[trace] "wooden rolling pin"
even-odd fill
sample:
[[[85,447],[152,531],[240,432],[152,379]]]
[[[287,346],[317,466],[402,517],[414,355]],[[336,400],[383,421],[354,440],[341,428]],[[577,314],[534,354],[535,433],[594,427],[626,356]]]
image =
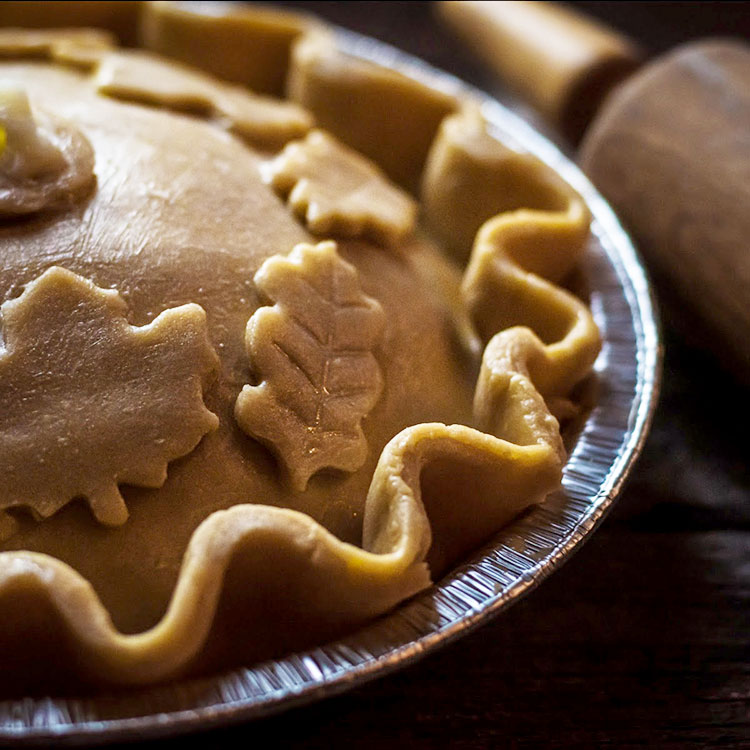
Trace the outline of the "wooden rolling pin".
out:
[[[686,44],[638,68],[638,50],[626,39],[572,11],[547,2],[468,2],[439,2],[439,13],[508,83],[572,140],[586,127],[579,153],[580,165],[613,206],[634,237],[661,291],[685,311],[684,319],[697,322],[705,334],[700,338],[742,379],[750,383],[750,46],[738,41],[709,40]]]

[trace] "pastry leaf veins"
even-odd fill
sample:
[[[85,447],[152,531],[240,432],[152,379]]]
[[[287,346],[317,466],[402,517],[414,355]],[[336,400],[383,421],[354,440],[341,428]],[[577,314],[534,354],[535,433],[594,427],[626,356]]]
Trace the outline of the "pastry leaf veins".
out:
[[[266,261],[255,276],[256,287],[276,304],[259,308],[247,323],[246,344],[252,367],[262,382],[256,386],[245,385],[236,402],[235,417],[245,432],[271,448],[287,468],[294,488],[303,492],[312,474],[326,467],[355,472],[365,461],[368,446],[360,423],[379,399],[383,385],[382,372],[372,352],[382,333],[384,315],[379,303],[362,293],[356,269],[338,256],[335,243],[329,241],[316,245],[298,244],[289,256],[275,256]]]

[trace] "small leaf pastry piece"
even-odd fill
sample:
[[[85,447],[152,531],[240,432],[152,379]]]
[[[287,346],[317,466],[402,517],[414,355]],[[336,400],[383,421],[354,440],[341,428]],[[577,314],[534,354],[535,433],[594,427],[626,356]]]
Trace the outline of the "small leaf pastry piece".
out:
[[[276,157],[262,166],[263,177],[279,193],[286,198],[293,210],[305,220],[307,226],[314,234],[348,237],[363,236],[389,246],[396,244],[414,229],[417,208],[412,198],[389,182],[376,166],[322,131],[314,130],[308,134],[304,141],[292,142]]]
[[[303,136],[313,126],[313,118],[309,113],[294,103],[252,94],[246,90],[238,87],[225,86],[214,93],[213,102],[217,116],[227,120],[227,129],[258,149],[276,151],[289,141]]]
[[[427,160],[421,188],[422,205],[426,223],[431,233],[462,263],[468,260],[476,233],[484,222],[498,214],[516,211],[534,211],[541,217],[543,212],[553,221],[558,214],[563,220],[568,213],[568,231],[564,233],[562,221],[553,242],[536,242],[531,235],[528,242],[513,244],[517,262],[524,268],[554,281],[559,281],[570,271],[579,259],[588,235],[588,212],[580,196],[550,168],[532,155],[513,151],[491,135],[477,107],[467,105],[461,112],[446,118],[441,125]]]
[[[99,66],[94,81],[98,92],[120,99],[165,107],[176,110],[208,114],[213,110],[212,81],[199,73],[181,65],[171,64],[162,59],[139,52],[118,51],[107,56]]]
[[[0,508],[27,506],[39,520],[51,515],[75,497],[85,497],[96,519],[107,525],[121,525],[129,515],[118,489],[119,482],[159,488],[166,479],[166,463],[191,451],[205,433],[216,428],[219,420],[202,403],[202,389],[217,367],[216,355],[207,340],[205,312],[194,303],[164,311],[150,324],[139,328],[128,325],[125,304],[117,292],[96,287],[92,282],[55,266],[27,285],[21,297],[4,303],[1,308],[6,348],[0,357]]]
[[[351,57],[337,50],[332,35],[315,32],[301,37],[294,45],[288,83],[289,96],[312,113],[318,125],[375,162],[398,184],[415,193],[418,188],[423,166],[433,139],[442,119],[457,108],[457,98],[435,86],[415,80],[389,68]]]
[[[0,28],[0,58],[19,59],[29,58],[54,61],[85,70],[89,70],[96,66],[103,55],[115,46],[114,36],[104,31],[97,29],[48,29],[33,31],[26,29]],[[14,4],[5,2],[0,5],[0,20],[8,5]],[[51,7],[46,2],[45,12]]]
[[[33,112],[26,93],[21,89],[8,84],[0,85],[0,131],[2,135],[2,148],[0,152],[0,217],[21,215],[68,206],[88,193],[94,180],[94,155],[88,140],[73,126],[41,112]]]
[[[362,293],[355,268],[341,259],[332,241],[316,245],[298,244],[288,257],[276,256],[266,260],[254,277],[258,289],[276,304],[258,309],[247,323],[246,344],[252,367],[262,380],[259,386],[246,385],[236,400],[235,415],[241,429],[270,447],[279,457],[289,473],[293,487],[302,492],[315,471],[327,467],[353,472],[364,463],[369,449],[360,423],[379,399],[383,385],[383,375],[372,352],[382,333],[385,317],[379,303]]]
[[[236,133],[252,145],[267,149],[278,149],[291,139],[303,136],[312,125],[312,117],[295,104],[254,95],[240,88],[223,84],[191,68],[138,52],[129,53],[120,51],[105,56],[94,79],[98,91],[113,97],[200,115],[214,120],[227,129]]]
[[[318,24],[313,19],[301,14],[288,11],[226,2],[171,2],[157,1],[142,4],[141,33],[143,43],[146,48],[163,55],[198,67],[224,80],[246,85],[253,91],[279,97],[284,94],[291,45],[298,36]]]

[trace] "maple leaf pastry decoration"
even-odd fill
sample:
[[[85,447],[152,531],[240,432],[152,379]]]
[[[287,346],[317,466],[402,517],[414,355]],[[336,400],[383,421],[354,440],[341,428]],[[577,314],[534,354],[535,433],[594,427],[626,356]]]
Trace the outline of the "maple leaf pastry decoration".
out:
[[[124,483],[157,488],[165,482],[168,462],[190,452],[205,434],[218,426],[218,418],[203,405],[202,390],[216,370],[217,358],[207,339],[205,313],[199,305],[189,304],[163,311],[153,322],[142,327],[130,326],[126,319],[127,305],[116,291],[104,289],[65,269],[54,266],[26,286],[22,296],[1,305],[5,348],[0,355],[0,474],[0,509],[24,506],[38,519],[47,518],[76,497],[85,497],[95,518],[104,525],[121,525],[129,515],[117,484]],[[13,526],[5,514],[4,527]]]
[[[384,314],[378,302],[362,293],[356,269],[339,257],[334,241],[299,245],[287,256],[275,256],[265,261],[253,279],[258,289],[276,304],[259,308],[247,323],[246,347],[255,371],[264,379],[258,386],[245,385],[236,402],[235,415],[241,428],[277,453],[285,465],[295,489],[304,491],[311,476],[324,466],[353,472],[365,462],[368,447],[360,422],[377,402],[383,387],[383,376],[372,351],[384,329]]]

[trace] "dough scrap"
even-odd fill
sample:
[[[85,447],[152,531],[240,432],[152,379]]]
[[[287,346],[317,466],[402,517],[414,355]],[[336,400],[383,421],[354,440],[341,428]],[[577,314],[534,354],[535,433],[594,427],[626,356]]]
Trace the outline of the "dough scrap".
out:
[[[21,88],[0,82],[0,218],[12,218],[34,214],[38,212],[68,208],[89,194],[95,179],[93,150],[87,138],[74,126],[45,112],[33,111],[26,92]]]

